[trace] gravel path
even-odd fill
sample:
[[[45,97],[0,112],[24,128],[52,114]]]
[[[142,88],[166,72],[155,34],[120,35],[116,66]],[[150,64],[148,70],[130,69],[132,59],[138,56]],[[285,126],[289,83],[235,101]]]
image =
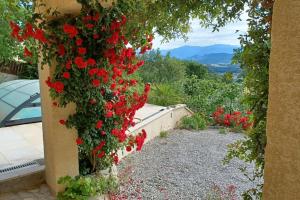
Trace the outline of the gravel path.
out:
[[[244,137],[242,134],[231,133],[224,135],[218,133],[218,130],[211,129],[203,131],[195,132],[184,130],[174,130],[165,138],[156,138],[145,145],[142,151],[128,156],[118,167],[122,187],[118,198],[122,197],[126,199],[172,199],[176,200],[183,199],[207,199],[208,190],[210,192],[214,184],[225,190],[229,185],[233,185],[237,187],[237,195],[249,188],[253,187],[253,184],[239,171],[238,167],[245,167],[244,163],[238,160],[234,160],[228,165],[224,166],[221,162],[226,153],[226,145]],[[242,199],[239,195],[236,199]]]

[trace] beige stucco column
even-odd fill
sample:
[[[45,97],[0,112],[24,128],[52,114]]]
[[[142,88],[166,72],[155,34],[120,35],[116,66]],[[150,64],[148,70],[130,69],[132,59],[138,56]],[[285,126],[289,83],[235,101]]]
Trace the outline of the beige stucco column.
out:
[[[79,174],[78,152],[76,142],[76,130],[70,130],[60,124],[58,120],[67,119],[70,114],[75,111],[75,105],[69,105],[65,108],[60,108],[53,106],[53,101],[50,96],[49,89],[45,82],[49,76],[51,77],[55,66],[44,66],[42,70],[40,65],[39,68],[39,74],[41,93],[42,112],[43,122],[43,132],[44,148],[46,171],[46,181],[52,192],[56,193],[64,188],[56,182],[59,178],[66,175],[75,176]],[[46,4],[47,9],[50,7],[57,10],[62,13],[74,14],[79,13],[81,6],[76,0],[40,0]],[[106,1],[107,2],[103,2],[103,6],[108,6],[112,4]],[[37,12],[42,12],[46,8],[41,6],[42,11],[37,8]]]
[[[300,200],[300,0],[276,0],[274,8],[272,34],[272,44],[270,66],[270,80],[269,103],[267,119],[267,138],[265,174],[264,178],[265,182],[263,194],[264,200]]]

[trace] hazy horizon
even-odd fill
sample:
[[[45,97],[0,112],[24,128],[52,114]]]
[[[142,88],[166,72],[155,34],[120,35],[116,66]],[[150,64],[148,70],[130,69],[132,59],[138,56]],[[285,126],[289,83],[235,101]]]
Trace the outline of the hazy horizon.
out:
[[[178,38],[180,39],[171,40],[170,42],[161,44],[162,37],[159,36],[155,36],[153,47],[154,49],[167,50],[177,48],[183,46],[209,46],[219,44],[239,46],[240,45],[238,39],[239,35],[246,33],[248,26],[246,21],[248,17],[246,13],[243,13],[241,17],[241,21],[238,21],[227,24],[225,27],[220,28],[219,32],[212,32],[212,28],[204,28],[199,25],[199,20],[191,20],[191,27],[192,31],[186,35],[188,36],[188,41],[184,41],[184,39]]]

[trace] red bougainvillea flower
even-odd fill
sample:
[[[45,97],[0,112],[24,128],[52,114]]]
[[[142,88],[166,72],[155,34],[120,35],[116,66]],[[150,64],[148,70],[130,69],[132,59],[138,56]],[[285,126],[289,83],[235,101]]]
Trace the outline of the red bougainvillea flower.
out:
[[[112,83],[110,87],[111,90],[114,90],[116,87],[116,83]]]
[[[137,84],[137,80],[133,79],[131,81],[130,79],[130,84],[133,86]]]
[[[239,111],[235,111],[234,110],[233,115],[241,115],[241,112]]]
[[[96,156],[99,158],[103,158],[105,156],[105,152],[103,151]]]
[[[64,45],[60,44],[59,46],[58,44],[58,52],[59,56],[64,56],[65,54],[65,49]]]
[[[57,93],[62,93],[64,90],[64,84],[62,82],[58,81],[53,83],[53,87]]]
[[[98,129],[101,129],[103,125],[103,121],[99,120],[96,125],[97,130]]]
[[[151,88],[151,86],[148,82],[145,86],[144,91],[145,93],[149,93]]]
[[[78,31],[76,27],[72,25],[68,24],[64,24],[63,29],[64,32],[69,35],[70,38],[74,38],[78,33]]]
[[[110,30],[112,31],[119,30],[122,24],[121,23],[117,21],[113,21],[110,26]]]
[[[70,60],[68,60],[65,66],[67,70],[68,68],[68,70],[71,69],[72,65],[72,61]]]
[[[114,156],[113,157],[114,163],[117,164],[118,164],[119,160],[118,156],[116,155]]]
[[[26,46],[24,49],[24,57],[32,57],[33,56],[32,52],[30,52],[27,48]]]
[[[65,125],[66,121],[62,119],[60,121],[59,119],[59,123],[62,125]]]
[[[40,29],[36,29],[34,34],[33,37],[39,41],[43,43],[46,43],[47,41],[47,40],[44,34],[44,31]]]
[[[92,80],[92,85],[95,87],[99,87],[100,85],[100,80],[96,79]]]
[[[82,145],[84,142],[82,138],[78,137],[76,140],[76,144],[78,145]]]
[[[108,111],[105,116],[107,118],[111,118],[113,116],[113,112],[112,111]]]
[[[93,36],[93,40],[94,38],[95,40],[100,38],[100,35],[98,34],[94,34]]]
[[[127,152],[129,152],[133,149],[132,148],[131,146],[127,146],[126,149]]]
[[[97,22],[97,20],[98,22],[100,18],[100,14],[98,13],[97,13],[93,16],[92,15],[92,20]]]
[[[29,37],[33,37],[34,33],[33,27],[32,24],[28,23],[26,23],[25,28],[23,31],[22,37],[24,38],[22,39],[28,39]]]
[[[99,149],[102,149],[106,143],[106,141],[101,141],[98,146]]]
[[[77,66],[79,69],[83,69],[87,67],[87,61],[86,63],[82,57],[76,57],[74,61],[74,62]]]
[[[92,58],[88,58],[87,63],[89,66],[95,66],[96,65],[96,61]]]
[[[65,72],[64,71],[63,76],[65,79],[69,79],[70,77],[70,73],[69,72]]]
[[[111,37],[106,40],[107,42],[107,43],[111,44],[115,44],[114,45],[118,43],[119,39],[119,32],[114,32]]]
[[[96,25],[92,24],[89,24],[91,23],[84,25],[89,29],[95,28],[93,27]]]
[[[105,109],[110,110],[114,109],[113,108],[113,103],[111,102],[106,102],[105,107]]]
[[[124,25],[125,25],[127,20],[125,15],[122,15],[121,18],[121,24]]]
[[[83,42],[84,41],[80,38],[76,40],[76,44],[77,46],[81,46]]]
[[[78,48],[78,53],[81,55],[85,55],[87,51],[86,48],[82,47]]]
[[[140,134],[136,136],[136,142],[137,146],[136,150],[138,151],[141,151],[142,147],[147,136],[147,135],[144,129],[143,129],[141,134],[140,132]]]
[[[11,21],[10,24],[11,30],[12,28],[11,36],[19,41],[19,42],[23,41],[23,39],[19,34],[20,30],[21,30],[19,26],[15,23]]]
[[[90,69],[88,73],[89,73],[89,77],[90,75],[91,77],[97,74],[98,72],[98,68],[94,68]]]

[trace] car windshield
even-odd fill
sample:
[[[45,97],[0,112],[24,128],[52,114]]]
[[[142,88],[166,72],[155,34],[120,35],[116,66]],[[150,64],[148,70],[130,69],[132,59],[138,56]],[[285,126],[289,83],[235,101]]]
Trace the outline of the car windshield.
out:
[[[20,124],[36,122],[41,121],[40,93],[39,80],[13,80],[15,81],[10,81],[0,84],[0,126],[8,126]]]

